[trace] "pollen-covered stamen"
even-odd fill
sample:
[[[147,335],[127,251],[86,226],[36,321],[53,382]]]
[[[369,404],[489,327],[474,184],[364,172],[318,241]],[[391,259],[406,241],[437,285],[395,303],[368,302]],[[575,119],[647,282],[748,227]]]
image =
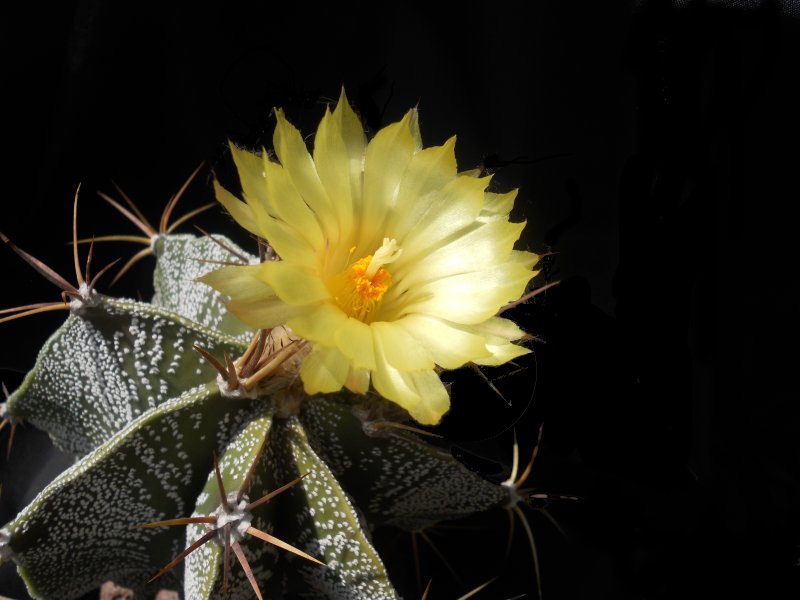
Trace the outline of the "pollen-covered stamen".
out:
[[[334,298],[339,306],[345,313],[362,321],[367,322],[386,292],[390,288],[392,281],[391,275],[383,266],[395,261],[401,256],[402,252],[395,239],[384,238],[382,246],[373,253],[353,263],[341,276],[335,278],[332,286]]]

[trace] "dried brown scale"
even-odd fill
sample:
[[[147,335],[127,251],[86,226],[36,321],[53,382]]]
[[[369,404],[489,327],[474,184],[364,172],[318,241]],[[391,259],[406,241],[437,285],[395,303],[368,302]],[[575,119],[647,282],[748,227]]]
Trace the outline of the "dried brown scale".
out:
[[[224,363],[198,345],[192,347],[218,371],[219,375],[226,385],[228,392],[235,392],[241,388],[249,393],[266,385],[271,390],[289,387],[293,382],[293,377],[287,381],[286,377],[274,377],[282,369],[291,374],[296,371],[297,359],[287,364],[294,357],[308,350],[308,344],[304,341],[293,339],[284,328],[276,328],[271,331],[261,330],[255,334],[245,352],[235,361],[227,353],[223,353]]]

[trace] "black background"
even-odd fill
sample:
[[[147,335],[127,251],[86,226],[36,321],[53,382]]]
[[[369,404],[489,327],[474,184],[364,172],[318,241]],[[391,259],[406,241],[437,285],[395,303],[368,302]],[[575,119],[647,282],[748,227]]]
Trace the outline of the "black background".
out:
[[[553,252],[542,278],[563,283],[512,314],[528,330],[543,339],[518,373],[485,371],[514,404],[510,409],[472,373],[452,373],[454,408],[444,425],[460,456],[488,476],[501,479],[508,467],[513,423],[527,457],[542,421],[545,439],[531,481],[539,491],[580,495],[580,502],[554,502],[547,508],[567,533],[565,538],[540,514],[532,514],[546,598],[586,598],[797,597],[800,532],[800,435],[790,326],[798,297],[794,254],[799,124],[800,9],[788,2],[564,2],[530,2],[526,16],[508,2],[475,3],[433,13],[430,5],[331,4],[325,8],[254,4],[234,9],[89,2],[55,3],[48,7],[3,8],[2,28],[4,165],[0,230],[70,279],[70,220],[73,191],[81,181],[80,235],[137,232],[94,194],[113,191],[112,178],[155,220],[169,197],[202,160],[207,165],[181,201],[186,209],[211,200],[210,172],[232,179],[226,139],[252,147],[270,144],[273,106],[281,106],[304,133],[312,134],[326,100],[335,99],[342,84],[372,132],[419,104],[424,143],[434,146],[457,132],[459,166],[493,169],[496,189],[521,188],[514,219],[528,219],[522,246],[538,252]],[[501,577],[479,597],[500,598],[523,592],[535,595],[529,552],[518,530],[510,562],[503,561],[506,516],[495,512],[468,523],[479,528],[431,533],[466,585],[455,583],[432,551],[423,550],[423,576],[434,578],[431,599],[452,597],[496,574]],[[0,522],[10,519],[67,461],[47,449],[47,436],[22,427],[10,461],[0,458]],[[0,378],[13,390],[45,340],[64,318],[59,312],[0,325]],[[59,293],[6,248],[0,248],[2,307],[57,299]],[[409,540],[384,533],[378,539],[397,578],[413,580]],[[147,259],[110,292],[149,298]],[[247,241],[216,208],[196,222]],[[24,597],[10,565],[0,568],[0,594]],[[134,252],[122,244],[97,247],[95,265]],[[407,598],[419,597],[413,586],[403,588]]]

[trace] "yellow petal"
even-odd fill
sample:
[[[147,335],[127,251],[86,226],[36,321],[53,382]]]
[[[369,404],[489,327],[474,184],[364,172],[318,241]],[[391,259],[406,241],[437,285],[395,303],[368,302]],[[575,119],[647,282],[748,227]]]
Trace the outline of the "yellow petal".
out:
[[[345,143],[338,125],[328,107],[318,127],[314,143],[314,161],[320,180],[325,188],[332,203],[338,221],[341,234],[340,243],[352,245],[354,238],[352,230],[353,222],[353,189],[354,185],[351,181],[350,161]],[[360,172],[358,175],[360,183]]]
[[[275,295],[273,290],[258,277],[262,265],[233,266],[224,267],[208,273],[196,280],[208,285],[222,294],[243,302],[255,302],[268,299],[274,299]]]
[[[259,274],[260,278],[272,288],[280,299],[289,304],[296,305],[303,305],[318,302],[330,298],[330,293],[315,271],[296,266],[286,261],[268,261],[262,264],[262,268]]]
[[[409,375],[400,371],[389,364],[385,356],[384,348],[382,347],[378,338],[376,338],[376,368],[372,375],[372,381],[373,385],[380,395],[392,401],[411,412],[421,400],[414,387]]]
[[[409,111],[409,115],[408,125],[414,144],[414,151],[418,152],[423,149],[423,144],[419,124],[419,115],[418,110],[415,108]]]
[[[539,262],[540,256],[532,252],[513,250],[512,253],[512,260],[518,263],[527,268],[531,268]]]
[[[473,225],[482,205],[484,190],[490,178],[458,177],[447,184],[443,189],[420,200],[419,204],[424,208],[417,221],[399,242],[404,251],[393,267],[400,270],[406,265],[427,255],[431,248],[441,244],[456,233]]]
[[[230,141],[229,146],[239,177],[243,193],[250,201],[259,202],[262,207],[266,208],[267,204],[266,187],[266,182],[263,167],[263,158],[249,151],[239,148]]]
[[[304,360],[300,370],[300,375],[304,385],[304,389],[308,394],[329,393],[339,391],[347,379],[349,372],[349,361],[335,348],[331,348],[315,345],[312,351]]]
[[[349,318],[337,307],[329,303],[322,303],[311,310],[287,322],[288,326],[299,336],[316,343],[331,347],[336,345],[335,334],[345,323]]]
[[[318,266],[319,259],[315,251],[297,231],[285,223],[274,218],[265,213],[257,214],[257,223],[262,236],[273,248],[282,260],[304,267],[312,269]]]
[[[514,189],[509,192],[501,194],[486,192],[483,209],[480,216],[489,220],[494,217],[507,217],[513,208],[516,197],[518,193],[518,189]]]
[[[351,367],[344,385],[349,390],[355,393],[361,394],[365,394],[369,391],[370,377],[370,372],[365,369],[358,369]]]
[[[349,161],[351,183],[357,184],[357,191],[354,187],[354,196],[360,196],[366,146],[366,138],[361,121],[352,109],[346,96],[344,88],[342,88],[339,100],[333,113],[333,118],[337,123],[346,147]]]
[[[246,302],[232,301],[227,304],[228,310],[247,325],[254,328],[270,328],[284,324],[290,319],[311,309],[315,306],[291,306],[280,300],[273,299],[254,302]]]
[[[372,374],[372,382],[379,394],[406,409],[415,420],[426,425],[434,425],[438,423],[443,415],[449,408],[449,397],[446,390],[435,372],[431,370],[404,372],[392,367],[386,359],[384,348],[380,343],[376,341],[376,352],[377,368]]]
[[[349,163],[350,179],[355,219],[359,219],[363,204],[363,173],[367,142],[362,123],[351,107],[346,96],[344,88],[342,88],[339,100],[333,112],[333,117],[336,122],[345,145]]]
[[[325,247],[325,240],[319,223],[315,214],[302,198],[285,169],[280,165],[268,160],[265,155],[263,167],[267,177],[267,191],[270,209],[283,221],[306,239],[310,246],[317,252],[322,251]]]
[[[441,189],[456,178],[457,170],[454,148],[455,144],[455,137],[451,137],[443,146],[426,148],[416,153],[412,158],[402,176],[396,199],[393,205],[385,231],[386,236],[402,240],[405,235],[419,220],[428,202],[424,200],[427,195]]]
[[[421,400],[409,412],[416,421],[424,425],[435,425],[439,423],[443,415],[450,409],[450,397],[439,377],[434,371],[422,371],[420,372],[411,372],[410,377],[414,387]]]
[[[468,272],[490,269],[508,260],[514,244],[526,223],[510,223],[503,221],[494,221],[468,230],[462,235],[450,239],[451,241],[414,260],[404,262],[404,255],[397,262],[401,264],[391,270],[395,282],[389,297],[395,297],[412,288],[441,278]]]
[[[259,237],[262,235],[258,227],[255,215],[251,207],[234,196],[219,184],[216,178],[213,182],[216,198],[242,227]]]
[[[491,352],[491,357],[486,357],[476,358],[473,362],[480,365],[491,366],[495,366],[503,364],[520,356],[530,353],[531,350],[522,346],[510,343],[496,345],[490,344],[486,346]]]
[[[448,324],[439,319],[425,315],[415,314],[406,316],[395,322],[413,336],[439,366],[448,369],[458,368],[478,357],[490,357],[491,353],[486,347],[486,341],[480,336]]]
[[[388,320],[393,320],[405,314],[416,313],[424,313],[461,324],[473,324],[482,322],[493,316],[503,305],[520,297],[533,273],[521,266],[514,263],[507,263],[490,270],[467,273],[439,279],[428,283],[414,290],[414,297],[402,304],[395,302],[392,310],[382,317]]]
[[[374,370],[376,366],[372,333],[369,325],[353,318],[349,318],[335,333],[335,342],[337,346],[351,361],[355,368]]]
[[[282,165],[291,178],[295,187],[309,207],[315,212],[326,236],[333,241],[337,240],[339,234],[336,216],[326,191],[319,178],[316,168],[299,131],[286,120],[282,109],[276,109],[277,123],[273,137],[275,151]]]
[[[489,341],[496,344],[518,340],[525,336],[525,332],[521,329],[511,320],[500,317],[493,317],[481,323],[467,326],[461,326],[464,330],[472,332],[476,334],[493,338]]]
[[[401,121],[389,125],[379,131],[369,143],[366,152],[363,185],[363,195],[365,199],[360,230],[360,240],[357,251],[358,255],[367,255],[380,246],[380,241],[384,236],[383,225],[389,208],[394,204],[403,174],[416,150],[416,144],[411,125],[416,119],[416,110],[407,113]]]
[[[383,354],[390,365],[402,371],[408,371],[434,368],[434,363],[425,351],[409,333],[406,329],[394,322],[375,322],[370,325],[376,345],[380,344],[383,349]]]

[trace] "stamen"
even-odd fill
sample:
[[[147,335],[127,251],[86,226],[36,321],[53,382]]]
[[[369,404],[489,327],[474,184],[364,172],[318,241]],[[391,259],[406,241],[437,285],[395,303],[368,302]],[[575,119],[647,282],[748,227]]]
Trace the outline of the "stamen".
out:
[[[384,238],[383,245],[372,254],[360,259],[351,265],[343,272],[332,280],[329,284],[334,297],[340,308],[350,316],[357,318],[363,322],[367,322],[377,305],[391,285],[392,281],[391,274],[382,267],[398,259],[402,253],[395,239]],[[351,256],[355,249],[351,247]]]

